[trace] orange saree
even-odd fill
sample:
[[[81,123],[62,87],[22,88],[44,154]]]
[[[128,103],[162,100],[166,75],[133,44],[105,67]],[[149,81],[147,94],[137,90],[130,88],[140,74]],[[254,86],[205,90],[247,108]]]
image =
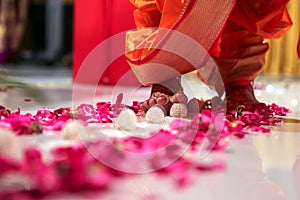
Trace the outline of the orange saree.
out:
[[[126,45],[127,51],[126,55],[129,63],[132,69],[142,84],[149,85],[173,78],[181,74],[187,73],[201,67],[205,60],[205,56],[199,56],[199,62],[191,63],[181,56],[171,52],[156,48],[163,41],[171,43],[172,47],[185,48],[184,43],[176,43],[176,36],[168,35],[168,30],[173,30],[187,36],[203,47],[216,62],[224,83],[227,84],[234,82],[252,81],[262,69],[264,62],[264,57],[265,53],[268,49],[268,45],[262,41],[267,38],[277,38],[282,35],[291,27],[292,23],[286,9],[287,0],[212,0],[208,1],[202,0],[130,0],[137,8],[134,12],[134,17],[138,30],[128,32]],[[182,55],[193,55],[193,48],[186,48],[187,53]],[[160,70],[160,66],[169,66],[170,69]],[[150,27],[155,27],[162,28],[162,31]],[[147,65],[148,63],[160,63],[156,64]],[[172,45],[175,41],[176,45]]]

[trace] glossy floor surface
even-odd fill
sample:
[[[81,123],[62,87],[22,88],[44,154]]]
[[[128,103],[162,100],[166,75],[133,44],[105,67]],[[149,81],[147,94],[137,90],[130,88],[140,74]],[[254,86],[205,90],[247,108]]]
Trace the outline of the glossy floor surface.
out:
[[[296,78],[261,76],[255,81],[257,99],[267,103],[274,103],[291,108],[292,112],[288,117],[293,118],[273,128],[270,135],[259,134],[242,139],[232,139],[226,151],[222,152],[209,154],[205,159],[220,159],[227,163],[227,170],[220,172],[196,175],[196,180],[191,187],[183,190],[177,190],[166,179],[144,174],[121,183],[116,183],[113,188],[113,192],[106,194],[104,199],[216,199],[265,199],[300,199],[300,97],[299,93],[300,87],[300,79]],[[16,92],[9,92],[3,99],[3,104],[12,109],[20,107],[22,112],[34,112],[43,105],[49,108],[72,107],[82,103],[94,103],[100,101],[114,101],[118,92],[123,92],[125,103],[135,100],[145,100],[149,94],[149,88],[119,85],[121,86],[72,85],[70,69],[60,69],[50,70],[45,68],[41,69],[30,68],[28,69],[11,69],[11,75],[18,79],[38,86],[46,96],[47,101],[42,104],[33,102],[25,102],[23,96]],[[207,88],[193,77],[187,76],[186,81],[187,85],[191,85],[197,92],[196,96],[203,96],[208,97],[211,93]],[[41,136],[37,139],[33,136],[23,137],[27,144],[33,144],[41,147],[54,145]],[[48,198],[54,199],[77,198],[69,194]],[[192,96],[196,92],[186,92]]]

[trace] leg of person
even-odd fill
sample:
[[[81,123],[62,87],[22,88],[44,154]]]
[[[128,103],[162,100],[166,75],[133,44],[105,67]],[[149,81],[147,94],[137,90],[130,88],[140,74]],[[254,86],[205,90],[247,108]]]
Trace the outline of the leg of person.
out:
[[[141,105],[141,109],[146,111],[152,106],[157,104],[163,105],[167,113],[173,103],[186,103],[187,99],[180,84],[180,78],[175,78],[182,74],[190,72],[201,66],[209,55],[206,50],[210,48],[219,34],[234,4],[234,0],[229,0],[220,3],[218,0],[211,1],[199,0],[194,1],[184,0],[144,0],[140,1],[132,1],[137,8],[134,14],[138,28],[145,28],[153,26],[160,28],[159,33],[169,30],[174,31],[171,38],[163,42],[163,46],[167,49],[172,49],[172,52],[164,51],[155,52],[155,54],[150,55],[147,50],[151,48],[147,44],[154,44],[153,47],[157,47],[155,44],[148,40],[153,38],[154,33],[149,30],[128,33],[127,41],[127,45],[130,49],[127,54],[128,60],[134,72],[142,84],[147,85],[152,85],[152,89],[150,97]],[[200,55],[204,58],[190,63],[190,55],[194,54]],[[154,65],[167,66],[170,69],[162,69]],[[145,52],[138,50],[146,44]],[[212,13],[218,13],[218,18],[212,17]],[[140,36],[145,32],[151,32],[150,35]],[[149,63],[156,63],[153,65],[146,65]],[[200,57],[195,55],[195,60]],[[210,34],[207,34],[207,30],[210,30]],[[187,47],[187,43],[193,43]],[[159,19],[159,24],[157,24],[157,19]],[[134,34],[134,38],[129,36]],[[153,9],[156,11],[154,15]],[[198,12],[202,10],[206,12]],[[150,59],[144,59],[145,57]]]
[[[173,103],[187,103],[188,100],[186,95],[185,95],[183,91],[183,87],[181,85],[181,81],[180,77],[175,77],[177,78],[170,79],[166,81],[155,84],[152,85],[151,92],[149,99],[148,99],[141,104],[141,110],[146,111],[151,107],[155,105],[159,105],[163,107],[164,108],[166,113],[169,114],[170,109]]]
[[[288,30],[292,23],[285,8],[287,1],[283,0],[267,1],[269,0],[259,0],[213,1],[196,0],[191,3],[188,1],[178,1],[164,0],[160,10],[159,27],[178,31],[191,38],[198,43],[212,55],[217,63],[224,82],[227,95],[228,106],[230,109],[240,104],[245,104],[249,102],[254,105],[258,103],[253,92],[253,88],[251,84],[263,67],[265,54],[268,49],[268,45],[263,42],[265,38],[274,38],[279,37]],[[181,64],[180,59],[173,59],[172,55],[169,55],[161,51],[146,61],[142,59],[148,56],[148,50],[145,55],[141,54],[140,58],[128,57],[132,64],[132,69],[143,84],[156,83],[153,87],[152,93],[155,98],[150,98],[146,103],[144,109],[146,110],[158,101],[156,97],[161,95],[161,93],[155,93],[160,89],[162,93],[166,92],[168,97],[175,92],[169,92],[156,85],[161,85],[166,79],[173,83],[175,75],[171,73],[164,73],[156,68],[149,71],[149,65],[142,65],[146,63],[158,63],[162,65],[169,66],[181,74],[187,73],[196,69],[187,64]],[[144,20],[150,15],[141,15],[137,12],[146,26],[154,20]],[[143,40],[135,45],[139,47],[144,43],[149,44]],[[167,102],[167,98],[163,97],[163,105]],[[150,1],[140,1],[154,3],[157,1],[154,0]],[[201,61],[195,66],[200,67]],[[136,15],[135,19],[140,19]],[[147,46],[146,50],[151,48]],[[166,75],[162,78],[162,74]]]
[[[265,59],[265,55],[269,47],[268,44],[263,42],[263,38],[260,36],[252,34],[245,30],[239,30],[234,32],[224,32],[222,36],[223,40],[221,46],[222,50],[218,57],[215,57],[215,60],[219,67],[219,70],[222,76],[224,83],[225,88],[227,105],[227,109],[230,110],[234,109],[240,105],[250,104],[255,106],[259,103],[254,94],[253,86],[252,85],[253,81],[262,69],[264,64]],[[226,38],[231,36],[230,43]]]
[[[286,10],[286,5],[287,1],[277,0],[278,1],[256,0],[238,0],[229,18],[221,36],[219,39],[217,47],[211,52],[218,66],[224,82],[227,102],[227,109],[230,110],[234,109],[239,105],[244,105],[248,104],[255,106],[260,103],[255,97],[252,83],[263,68],[265,61],[265,55],[269,47],[263,40],[267,38],[278,38],[288,30],[292,24],[290,19]]]

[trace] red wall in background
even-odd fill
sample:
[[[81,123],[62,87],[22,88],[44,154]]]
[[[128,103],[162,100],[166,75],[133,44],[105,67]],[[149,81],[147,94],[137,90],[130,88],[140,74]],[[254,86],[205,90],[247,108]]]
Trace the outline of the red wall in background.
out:
[[[74,32],[73,41],[73,81],[80,83],[94,83],[98,80],[98,84],[107,84],[112,85],[118,82],[122,75],[129,71],[129,76],[126,76],[126,81],[122,81],[122,84],[133,85],[139,85],[138,81],[132,72],[131,72],[124,55],[115,60],[102,75],[102,77],[97,77],[97,80],[93,80],[89,74],[94,72],[84,72],[84,75],[77,76],[77,73],[82,63],[91,50],[103,41],[111,36],[127,30],[134,29],[135,27],[133,15],[134,6],[127,0],[74,0],[74,26],[73,34]],[[104,66],[96,66],[100,68]]]

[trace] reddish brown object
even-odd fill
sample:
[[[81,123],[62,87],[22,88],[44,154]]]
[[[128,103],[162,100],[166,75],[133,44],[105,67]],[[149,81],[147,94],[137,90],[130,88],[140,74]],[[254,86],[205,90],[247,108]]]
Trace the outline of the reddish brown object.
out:
[[[298,57],[300,60],[300,34],[299,36],[298,44],[297,49]]]

